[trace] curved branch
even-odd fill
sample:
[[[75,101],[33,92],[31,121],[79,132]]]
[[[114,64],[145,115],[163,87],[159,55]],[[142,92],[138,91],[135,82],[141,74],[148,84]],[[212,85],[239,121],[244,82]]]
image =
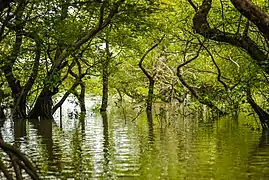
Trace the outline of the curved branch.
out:
[[[202,48],[202,46],[200,46],[200,48],[198,50],[196,55],[190,59],[181,64],[177,67],[177,71],[179,71],[180,68],[190,63],[194,60],[197,59]]]
[[[87,32],[87,34],[80,39],[75,43],[74,44],[71,49],[67,50],[66,48],[61,54],[55,61],[52,68],[52,74],[55,70],[56,72],[58,67],[59,67],[63,60],[64,60],[71,54],[75,51],[77,50],[84,44],[93,38],[101,31],[110,24],[110,23],[113,18],[117,13],[120,6],[125,0],[120,0],[114,4],[110,12],[105,20],[100,20],[103,18],[102,15],[102,6],[101,9],[100,16],[101,16],[98,24]],[[99,24],[100,23],[102,24]]]
[[[215,60],[213,55],[205,45],[199,40],[199,41],[201,45],[206,50],[215,66],[217,69],[218,74],[217,79],[224,87],[226,91],[230,88],[228,86],[221,78],[222,74],[221,76],[221,71],[218,65]]]
[[[2,149],[8,154],[12,153],[13,154],[20,160],[23,162],[28,169],[29,170],[31,171],[31,174],[29,174],[33,179],[38,180],[39,178],[35,168],[32,164],[26,157],[25,155],[24,155],[18,150],[12,146],[6,143],[1,139],[0,140],[0,148]]]
[[[52,114],[54,114],[59,107],[62,106],[62,105],[70,94],[72,93],[72,91],[76,89],[76,88],[80,83],[79,82],[75,82],[69,90],[65,92],[64,96],[63,96],[59,102],[55,105],[54,106],[52,109]]]
[[[232,3],[237,10],[249,20],[254,23],[269,41],[269,14],[268,14],[260,8],[252,3],[250,0],[231,0]]]
[[[206,38],[219,42],[223,42],[240,48],[244,50],[250,55],[257,65],[258,65],[267,73],[269,73],[269,70],[267,62],[267,56],[251,38],[246,35],[232,34],[234,33],[225,32],[225,33],[215,28],[211,28],[207,20],[207,17],[209,12],[211,8],[212,0],[203,0],[203,2],[199,9],[196,13],[193,19],[194,30],[198,33]]]
[[[160,44],[163,39],[164,39],[165,35],[160,39],[160,40],[149,49],[146,51],[140,60],[138,65],[139,65],[140,68],[147,77],[148,79],[152,79],[154,77],[152,76],[151,76],[147,70],[143,67],[143,64],[142,64],[146,56],[155,48]]]
[[[191,6],[192,6],[195,11],[199,10],[198,9],[197,7],[192,0],[187,0]]]
[[[3,172],[4,176],[8,179],[6,180],[13,180],[13,178],[11,174],[9,174],[9,173],[6,166],[5,165],[2,161],[1,159],[0,164],[0,170]]]
[[[225,113],[222,111],[210,101],[204,99],[199,96],[193,87],[188,84],[183,78],[181,71],[181,68],[191,62],[199,57],[199,53],[201,49],[201,46],[200,48],[197,52],[197,53],[194,57],[187,61],[181,64],[177,67],[177,75],[180,81],[183,85],[183,86],[187,88],[191,93],[201,104],[205,104],[206,105],[210,108],[215,111],[220,115],[224,115]]]
[[[250,104],[252,108],[259,117],[259,119],[263,129],[268,129],[269,127],[269,114],[265,111],[256,103],[252,97],[252,96],[251,92],[250,87],[248,87],[246,92],[247,98],[248,103]]]

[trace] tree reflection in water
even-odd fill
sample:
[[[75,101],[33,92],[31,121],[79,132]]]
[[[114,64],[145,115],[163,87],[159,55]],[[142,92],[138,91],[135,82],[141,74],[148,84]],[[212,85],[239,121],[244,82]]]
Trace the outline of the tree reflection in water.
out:
[[[24,138],[26,135],[26,120],[25,120],[18,119],[13,121],[14,123],[14,146],[18,148],[19,150],[20,148],[21,138]]]
[[[101,113],[100,111],[101,115],[103,124],[103,144],[104,160],[104,164],[103,162],[104,168],[103,167],[104,171],[104,173],[107,174],[103,177],[110,178],[111,178],[109,169],[109,164],[111,156],[110,155],[110,151],[109,153],[110,149],[109,136],[109,125],[108,120],[107,113],[106,111],[102,111]]]

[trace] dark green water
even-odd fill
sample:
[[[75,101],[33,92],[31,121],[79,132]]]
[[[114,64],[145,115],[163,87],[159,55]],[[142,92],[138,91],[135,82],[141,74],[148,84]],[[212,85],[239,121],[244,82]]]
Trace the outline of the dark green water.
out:
[[[88,113],[85,118],[68,117],[64,116],[61,124],[57,116],[55,122],[48,121],[32,122],[15,122],[7,121],[2,129],[2,133],[6,142],[10,142],[16,146],[35,162],[41,175],[42,179],[149,179],[149,180],[160,179],[269,179],[269,135],[258,131],[254,131],[247,127],[242,125],[242,117],[237,124],[233,119],[226,117],[211,125],[203,122],[197,118],[189,118],[176,117],[169,120],[170,125],[161,124],[160,117],[154,117],[154,127],[148,127],[146,116],[142,113],[137,120],[132,121],[133,113],[126,111],[125,120],[119,110],[112,110],[107,117],[92,113]]]

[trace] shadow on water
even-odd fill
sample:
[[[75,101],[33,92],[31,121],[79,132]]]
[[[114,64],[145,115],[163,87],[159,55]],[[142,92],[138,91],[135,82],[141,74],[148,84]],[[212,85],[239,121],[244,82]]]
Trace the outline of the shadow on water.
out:
[[[86,114],[83,112],[81,112],[79,117],[79,121],[81,126],[81,133],[84,134],[85,134],[85,124]]]
[[[264,130],[263,129],[262,134],[259,140],[259,144],[258,147],[261,148],[269,148],[269,130]]]
[[[109,141],[109,126],[108,121],[107,112],[101,112],[102,119],[103,125],[103,144],[104,160],[104,172],[108,173],[109,171],[110,154],[109,151],[110,144]]]
[[[238,122],[238,116],[223,118],[218,121],[211,121],[201,120],[200,117],[192,116],[185,117],[183,121],[181,116],[170,118],[172,113],[167,115],[172,125],[162,126],[159,121],[160,116],[155,115],[150,112],[143,113],[137,121],[133,122],[118,118],[118,111],[116,114],[103,112],[101,116],[88,116],[84,113],[77,118],[63,118],[61,123],[63,128],[58,127],[59,121],[54,122],[50,120],[32,120],[29,127],[27,122],[14,122],[14,138],[23,151],[37,162],[39,168],[43,176],[47,178],[69,179],[89,179],[93,178],[106,179],[122,179],[197,179],[201,178],[208,179],[269,179],[269,132],[265,131],[261,133],[242,126],[241,121]],[[4,135],[11,135],[9,131],[11,122],[4,126]],[[25,135],[29,136],[30,141],[25,142]],[[166,119],[162,122],[169,122]]]
[[[22,137],[23,139],[26,135],[26,120],[21,120],[20,119],[12,121],[14,122],[14,141],[15,139],[14,145],[15,147],[20,148],[20,142]]]
[[[148,134],[149,142],[153,142],[154,140],[154,131],[153,122],[153,118],[152,111],[146,111],[148,124]]]
[[[250,152],[248,160],[249,163],[248,167],[249,167],[247,171],[249,175],[248,176],[249,179],[269,179],[269,130],[263,130],[261,135],[259,139],[259,143],[255,146],[251,152]]]
[[[70,145],[71,145],[71,149],[70,153],[71,161],[70,168],[74,170],[76,173],[75,177],[84,175],[83,174],[83,150],[84,150],[83,146],[85,138],[85,113],[80,113],[79,117],[78,118],[79,124],[78,126],[76,125],[74,130],[72,134],[72,137]],[[69,171],[67,174],[66,172],[66,176],[70,176],[71,175]],[[79,129],[79,125],[80,127],[82,129]]]
[[[43,119],[39,121],[40,120],[32,119],[34,120],[30,120],[30,121],[33,126],[37,131],[37,134],[40,138],[41,136],[41,143],[46,146],[45,147],[48,154],[48,159],[52,161],[54,158],[53,151],[53,147],[52,130],[52,120],[47,119]]]

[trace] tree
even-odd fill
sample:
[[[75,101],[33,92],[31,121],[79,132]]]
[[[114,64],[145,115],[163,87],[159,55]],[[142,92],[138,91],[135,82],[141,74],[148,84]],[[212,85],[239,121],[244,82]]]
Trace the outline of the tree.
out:
[[[232,26],[236,27],[231,30],[223,23],[220,28],[215,27],[211,27],[211,26],[208,20],[210,18],[209,13],[212,8],[212,0],[203,0],[202,4],[198,8],[192,0],[188,0],[189,4],[192,6],[195,11],[195,14],[193,18],[193,27],[196,33],[200,34],[207,39],[232,45],[242,50],[248,54],[252,59],[264,72],[269,73],[268,68],[268,54],[267,56],[268,48],[268,25],[269,15],[263,10],[252,2],[248,0],[236,1],[238,0],[233,0],[229,1],[233,4],[227,4],[226,7],[233,5],[237,10],[236,14],[239,14],[240,18],[239,21],[235,22]],[[268,120],[269,114],[264,111],[260,114],[258,106],[259,107],[251,97],[248,89],[248,101],[259,116],[261,121],[262,127],[265,128],[269,127]],[[224,20],[225,7],[222,3],[218,8],[219,8],[222,14],[222,20]],[[246,19],[242,21],[242,15]]]

